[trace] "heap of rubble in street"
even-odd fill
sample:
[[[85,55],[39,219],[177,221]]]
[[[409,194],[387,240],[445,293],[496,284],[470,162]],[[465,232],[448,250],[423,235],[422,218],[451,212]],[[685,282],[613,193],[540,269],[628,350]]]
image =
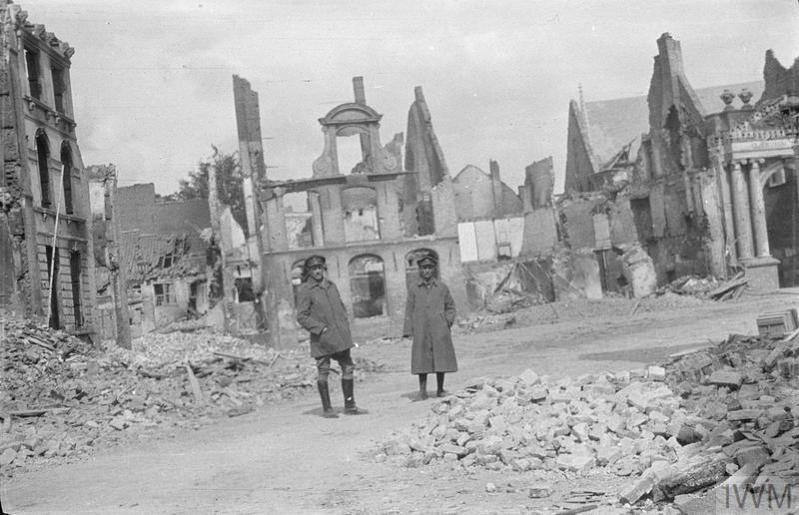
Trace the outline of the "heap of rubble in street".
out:
[[[217,418],[239,416],[265,404],[295,396],[314,384],[316,371],[306,349],[300,348],[279,352],[245,340],[204,330],[147,335],[146,339],[135,340],[131,350],[121,349],[110,342],[106,348],[92,346],[62,331],[55,331],[28,321],[5,319],[6,336],[0,347],[0,420],[0,465],[5,474],[13,474],[22,467],[31,467],[60,458],[73,458],[91,454],[98,446],[122,443],[125,439],[172,428],[197,428]],[[382,371],[382,365],[356,357],[360,380],[366,373]]]
[[[528,370],[516,377],[483,379],[433,405],[425,421],[384,441],[376,452],[375,459],[413,468],[450,462],[451,466],[469,471],[482,470],[527,472],[532,477],[530,497],[553,497],[547,501],[558,502],[552,490],[541,484],[542,471],[553,480],[600,476],[614,483],[612,476],[628,478],[617,492],[595,492],[593,500],[611,506],[674,503],[679,509],[702,498],[696,494],[733,485],[741,489],[779,478],[796,484],[799,467],[799,420],[795,411],[799,403],[799,330],[784,338],[733,335],[716,346],[674,356],[670,361],[641,370],[598,374],[555,380]]]

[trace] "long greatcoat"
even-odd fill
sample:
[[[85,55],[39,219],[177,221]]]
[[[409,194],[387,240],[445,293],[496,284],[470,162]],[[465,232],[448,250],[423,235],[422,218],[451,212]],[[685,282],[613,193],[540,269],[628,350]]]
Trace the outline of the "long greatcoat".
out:
[[[333,354],[354,347],[352,339],[347,312],[335,284],[325,278],[319,283],[310,278],[300,286],[297,295],[297,321],[304,328],[310,332],[310,345],[311,355],[315,358]]]
[[[447,286],[433,278],[428,284],[420,279],[409,284],[407,299],[403,334],[413,336],[411,359],[411,374],[418,374],[440,372],[457,372],[457,362],[452,342],[450,329],[455,320],[456,311],[454,302]]]

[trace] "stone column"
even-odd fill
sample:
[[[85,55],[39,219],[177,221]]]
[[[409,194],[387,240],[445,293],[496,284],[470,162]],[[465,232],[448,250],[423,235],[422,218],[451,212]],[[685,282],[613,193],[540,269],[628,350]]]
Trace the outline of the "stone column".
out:
[[[732,192],[735,222],[735,226],[739,259],[744,259],[753,257],[752,232],[746,180],[743,174],[740,161],[733,161],[731,174],[732,184]]]
[[[749,172],[750,200],[750,205],[754,231],[754,236],[757,257],[765,257],[770,255],[765,207],[763,192],[760,180],[760,160],[752,158]]]
[[[726,168],[723,163],[718,163],[716,167],[717,175],[717,180],[719,181],[721,193],[724,219],[725,244],[729,251],[735,253],[734,246],[729,244],[735,240],[734,221],[731,194],[728,174]]]
[[[313,246],[318,247],[324,246],[322,209],[321,208],[319,192],[308,192],[308,199],[309,209],[312,215],[312,228]]]

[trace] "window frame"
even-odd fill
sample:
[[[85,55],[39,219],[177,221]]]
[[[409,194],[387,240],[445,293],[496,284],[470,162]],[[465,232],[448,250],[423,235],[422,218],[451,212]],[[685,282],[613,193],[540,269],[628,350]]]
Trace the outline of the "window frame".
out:
[[[161,283],[153,283],[153,289],[156,307],[172,306],[177,304],[173,287],[173,283],[169,282],[165,282]],[[161,293],[157,292],[160,287]]]

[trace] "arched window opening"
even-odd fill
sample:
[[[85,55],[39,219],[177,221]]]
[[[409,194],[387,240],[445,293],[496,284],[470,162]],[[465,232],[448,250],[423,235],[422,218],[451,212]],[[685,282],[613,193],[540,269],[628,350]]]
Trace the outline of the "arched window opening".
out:
[[[353,313],[354,318],[367,318],[386,314],[386,297],[384,263],[380,257],[375,255],[361,255],[353,258],[349,264],[349,271]]]
[[[424,255],[433,254],[438,260],[438,254],[431,249],[423,248],[416,249],[408,253],[405,258],[406,278],[406,285],[410,285],[414,281],[419,278],[418,269],[418,259]],[[436,266],[435,273],[435,278],[439,278],[439,270]]]
[[[48,167],[49,153],[49,147],[46,135],[40,132],[36,137],[35,141],[37,153],[37,157],[41,192],[41,207],[51,207],[50,177]]]
[[[63,179],[64,203],[67,214],[73,214],[72,182],[72,158],[70,149],[68,143],[64,142],[61,151],[61,156]]]
[[[343,190],[341,194],[344,223],[345,240],[348,242],[377,240],[380,238],[377,203],[377,194],[374,189],[365,187],[355,187]]]

